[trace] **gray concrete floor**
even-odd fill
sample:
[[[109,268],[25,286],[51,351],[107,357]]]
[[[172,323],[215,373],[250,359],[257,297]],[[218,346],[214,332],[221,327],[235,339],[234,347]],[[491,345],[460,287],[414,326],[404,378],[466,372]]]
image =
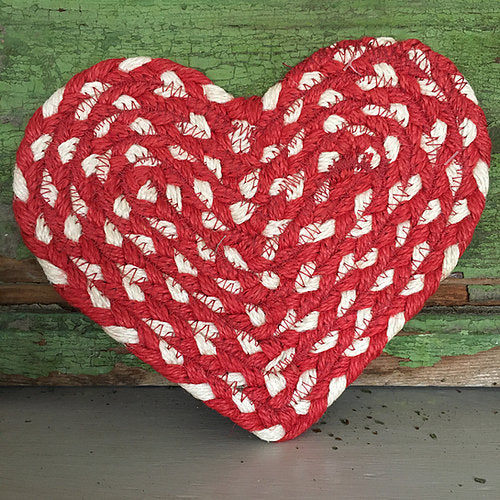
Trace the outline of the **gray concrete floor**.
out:
[[[498,389],[368,388],[350,387],[329,409],[322,419],[302,436],[286,443],[265,443],[203,405],[179,388],[0,388],[0,499],[55,499],[244,498],[426,499],[457,498],[500,498],[500,393]]]

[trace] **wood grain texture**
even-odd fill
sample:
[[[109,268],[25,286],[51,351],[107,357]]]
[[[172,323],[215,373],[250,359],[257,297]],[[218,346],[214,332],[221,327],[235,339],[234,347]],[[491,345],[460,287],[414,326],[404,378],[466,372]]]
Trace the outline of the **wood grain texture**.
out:
[[[0,256],[0,305],[33,304],[58,304],[68,309],[72,308],[55,290],[48,281],[36,259],[31,258],[20,260]],[[458,278],[452,276],[443,281],[436,293],[427,300],[426,306],[500,305],[500,278]]]
[[[2,349],[0,368],[0,385],[169,385],[166,380],[132,355],[122,346],[103,333],[100,327],[81,314],[61,312],[32,311],[4,312],[0,317],[0,342]],[[497,328],[500,323],[500,308],[484,308],[479,315],[466,308],[433,308],[415,317],[385,348],[385,355],[375,361],[368,367],[358,383],[369,385],[494,385],[500,383],[500,333]]]
[[[500,386],[500,347],[496,347],[486,351],[480,352],[473,355],[462,355],[444,356],[435,364],[431,366],[418,366],[414,367],[406,365],[401,359],[384,353],[370,364],[353,385],[388,386],[460,386],[471,387],[482,386],[496,387]]]

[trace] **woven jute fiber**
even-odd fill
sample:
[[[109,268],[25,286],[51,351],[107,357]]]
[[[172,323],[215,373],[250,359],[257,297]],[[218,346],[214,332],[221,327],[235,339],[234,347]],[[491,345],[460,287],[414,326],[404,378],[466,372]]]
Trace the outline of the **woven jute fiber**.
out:
[[[14,177],[14,209],[24,240],[59,293],[146,363],[234,422],[267,441],[290,440],[311,426],[437,289],[441,280],[449,275],[470,241],[486,201],[490,147],[485,118],[472,89],[452,62],[417,40],[370,38],[347,40],[319,50],[294,68],[262,97],[235,98],[199,72],[166,59],[137,58],[105,60],[80,73],[53,94],[31,118],[18,151]]]

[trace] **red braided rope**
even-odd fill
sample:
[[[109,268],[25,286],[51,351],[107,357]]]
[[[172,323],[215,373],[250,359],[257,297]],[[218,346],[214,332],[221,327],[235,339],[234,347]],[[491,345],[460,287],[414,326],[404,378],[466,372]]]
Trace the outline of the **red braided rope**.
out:
[[[222,414],[266,440],[288,440],[308,429],[436,290],[441,279],[449,274],[469,243],[486,201],[490,148],[485,119],[472,90],[452,62],[417,41],[365,38],[323,48],[295,67],[262,97],[234,98],[197,71],[164,59],[139,58],[106,60],[76,75],[32,116],[19,149],[14,178],[14,210],[25,241],[60,294],[141,359]]]

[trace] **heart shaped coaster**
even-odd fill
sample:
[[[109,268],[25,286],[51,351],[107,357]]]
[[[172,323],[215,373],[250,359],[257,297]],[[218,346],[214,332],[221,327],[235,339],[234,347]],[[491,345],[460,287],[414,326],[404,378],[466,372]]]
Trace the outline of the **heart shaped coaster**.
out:
[[[25,241],[60,294],[146,363],[205,403],[266,441],[285,441],[308,429],[436,290],[469,243],[486,201],[490,145],[485,119],[469,84],[450,61],[416,40],[397,42],[389,38],[365,38],[341,42],[320,50],[295,67],[262,97],[234,98],[197,71],[165,59],[137,58],[105,60],[73,77],[64,88],[57,90],[31,118],[19,149],[14,176],[14,211]]]

